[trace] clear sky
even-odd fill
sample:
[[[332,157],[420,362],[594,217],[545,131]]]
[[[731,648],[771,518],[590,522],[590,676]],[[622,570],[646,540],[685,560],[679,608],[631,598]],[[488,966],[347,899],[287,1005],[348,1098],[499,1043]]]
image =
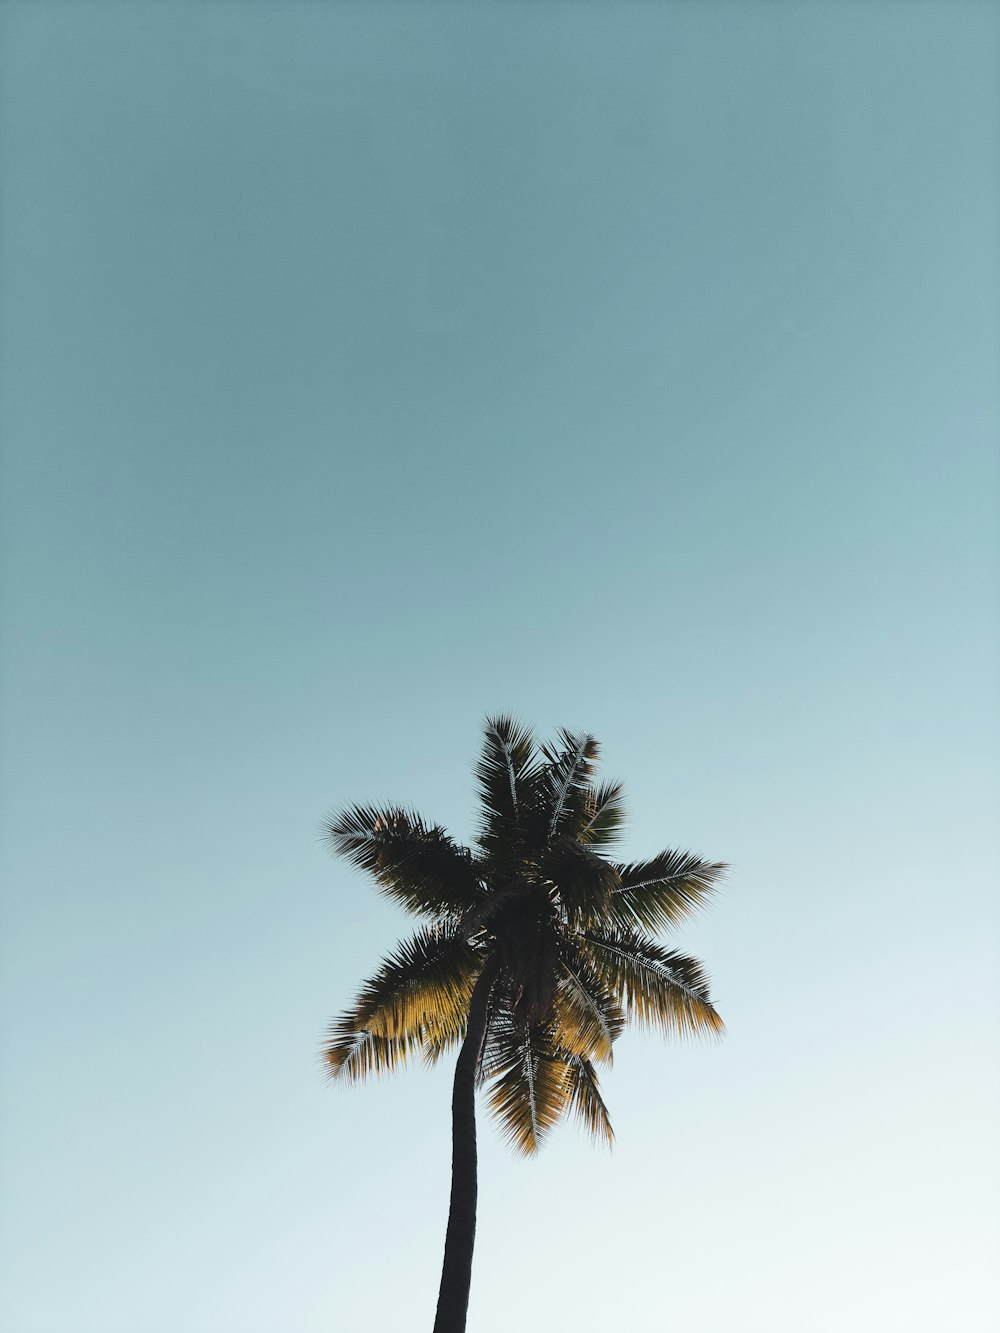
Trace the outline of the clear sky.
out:
[[[631,798],[626,856],[679,844],[733,864],[724,895],[678,941],[706,961],[730,1036],[710,1049],[626,1035],[605,1086],[619,1141],[607,1156],[566,1126],[537,1161],[515,1160],[484,1123],[479,1237],[469,1333],[693,1329],[717,1333],[986,1333],[998,1319],[998,971],[997,444],[1000,421],[1000,6],[974,3],[99,3],[8,0],[1,5],[4,669],[2,1325],[11,1333],[401,1333],[430,1327],[448,1197],[450,1070],[343,1090],[324,1085],[315,1056],[326,1023],[409,924],[317,840],[322,815],[349,800],[400,799],[469,837],[481,716],[508,708],[539,728],[588,728]]]

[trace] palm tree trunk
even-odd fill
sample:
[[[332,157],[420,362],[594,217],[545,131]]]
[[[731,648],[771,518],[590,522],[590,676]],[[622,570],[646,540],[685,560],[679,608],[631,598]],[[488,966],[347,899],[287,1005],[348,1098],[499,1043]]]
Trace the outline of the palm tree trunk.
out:
[[[467,1032],[457,1060],[452,1101],[453,1145],[451,1196],[439,1297],[433,1333],[465,1333],[475,1236],[477,1193],[477,1155],[475,1113],[476,1070],[486,1032],[490,991],[498,969],[497,959],[489,959],[476,982],[470,1001]]]

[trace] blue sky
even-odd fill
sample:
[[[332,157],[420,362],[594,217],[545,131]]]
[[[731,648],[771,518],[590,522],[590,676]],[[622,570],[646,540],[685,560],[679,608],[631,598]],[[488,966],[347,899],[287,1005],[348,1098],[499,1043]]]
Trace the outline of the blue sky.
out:
[[[709,1333],[988,1333],[1000,1308],[992,1261],[998,1237],[997,673],[1000,183],[996,149],[1000,12],[995,4],[121,4],[7,0],[0,8],[4,679],[2,1323],[14,1333],[378,1333],[430,1323],[447,1205],[449,1071],[421,1072],[345,1092],[325,1086],[315,1060],[322,1029],[408,923],[317,841],[323,814],[348,800],[401,799],[467,838],[473,829],[472,769],[483,713],[511,709],[546,733],[563,724],[595,732],[630,798],[626,857],[681,844],[734,866],[723,896],[679,941],[706,961],[730,1035],[721,1047],[681,1047],[627,1034],[605,1086],[619,1140],[610,1158],[565,1127],[536,1162],[514,1161],[484,1122],[479,1239],[469,1331],[694,1327]]]

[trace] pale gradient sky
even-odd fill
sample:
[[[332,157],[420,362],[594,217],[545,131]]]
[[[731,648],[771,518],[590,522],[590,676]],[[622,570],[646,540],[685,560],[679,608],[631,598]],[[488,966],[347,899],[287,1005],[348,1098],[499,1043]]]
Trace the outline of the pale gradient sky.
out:
[[[401,1333],[430,1327],[448,1202],[450,1070],[341,1091],[324,1085],[315,1058],[323,1028],[408,924],[316,838],[323,813],[347,800],[402,799],[468,837],[481,715],[509,708],[537,726],[591,729],[631,798],[626,856],[681,844],[734,865],[724,895],[678,942],[705,959],[730,1035],[721,1047],[685,1048],[628,1035],[604,1084],[619,1138],[611,1158],[565,1127],[536,1162],[515,1161],[483,1124],[480,1225],[469,1333],[694,1329],[723,1333],[989,1333],[1000,1313],[993,1263],[1000,1235],[998,906],[998,426],[1000,422],[1000,6],[974,3],[102,3],[5,0],[0,61],[4,654],[1,1323],[9,1333]]]

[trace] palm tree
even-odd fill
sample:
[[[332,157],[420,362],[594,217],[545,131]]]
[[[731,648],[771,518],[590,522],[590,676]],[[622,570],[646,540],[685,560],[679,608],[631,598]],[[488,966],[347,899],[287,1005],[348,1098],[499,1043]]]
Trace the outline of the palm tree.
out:
[[[682,851],[666,851],[647,861],[621,865],[603,856],[624,823],[621,785],[594,783],[598,745],[592,736],[561,730],[556,744],[538,747],[529,731],[508,716],[487,719],[483,752],[476,769],[482,812],[474,851],[455,843],[442,828],[401,807],[354,806],[329,818],[324,831],[334,850],[371,875],[384,894],[426,921],[363,986],[353,1007],[333,1023],[323,1052],[331,1076],[351,1081],[396,1068],[416,1053],[431,1063],[459,1044],[453,1094],[453,1156],[450,1207],[434,1333],[465,1333],[476,1219],[477,1177],[475,1091],[488,1083],[488,1103],[509,1142],[521,1153],[533,1154],[556,1122],[571,1109],[596,1137],[612,1144],[612,1129],[594,1065],[610,1063],[613,1043],[629,1019],[676,1035],[721,1034],[724,1025],[708,998],[707,978],[698,962],[662,947],[652,934],[672,927],[705,901],[725,867]]]

